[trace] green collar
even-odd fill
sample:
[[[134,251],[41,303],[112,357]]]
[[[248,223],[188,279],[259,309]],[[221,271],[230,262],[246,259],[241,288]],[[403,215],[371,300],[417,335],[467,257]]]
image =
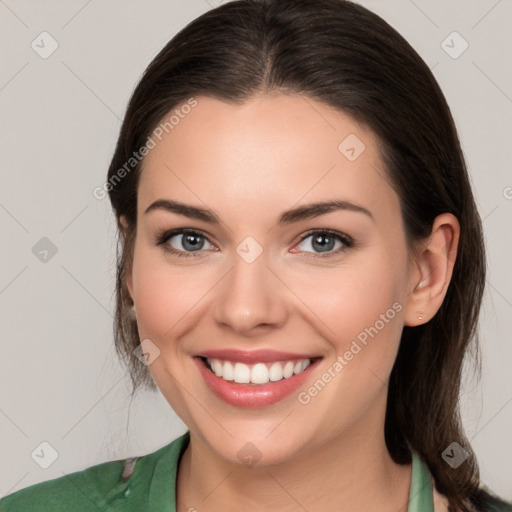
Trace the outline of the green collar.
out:
[[[430,471],[426,465],[420,458],[417,453],[412,452],[412,473],[409,497],[409,505],[408,512],[434,512],[433,499],[433,489]]]

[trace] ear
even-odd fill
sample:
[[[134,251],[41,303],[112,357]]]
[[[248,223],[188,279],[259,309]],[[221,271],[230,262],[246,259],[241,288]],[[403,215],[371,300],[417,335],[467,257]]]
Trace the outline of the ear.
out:
[[[426,240],[419,242],[412,257],[409,281],[409,293],[406,300],[404,318],[404,324],[408,326],[416,326],[427,322],[436,314],[444,299],[451,279],[456,258],[460,231],[459,222],[453,214],[445,213],[435,218],[430,235]]]
[[[132,268],[131,264],[130,267],[125,269],[125,281],[130,295],[133,301],[133,289]],[[129,224],[125,216],[121,215],[119,218],[119,227],[122,237],[126,242],[127,237],[127,233]]]

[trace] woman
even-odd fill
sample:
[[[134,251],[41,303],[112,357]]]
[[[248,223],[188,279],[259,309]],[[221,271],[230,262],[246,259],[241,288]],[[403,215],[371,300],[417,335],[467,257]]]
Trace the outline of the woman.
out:
[[[17,492],[0,502],[0,510],[125,510],[434,511],[512,510],[481,485],[475,456],[460,424],[458,401],[462,362],[475,333],[486,275],[481,227],[453,119],[432,73],[410,45],[382,19],[360,6],[341,0],[243,0],[231,2],[200,16],[172,39],[147,68],[129,103],[105,187],[110,196],[120,232],[117,278],[116,347],[131,371],[134,388],[159,389],[190,430],[153,454],[124,461],[110,462]]]

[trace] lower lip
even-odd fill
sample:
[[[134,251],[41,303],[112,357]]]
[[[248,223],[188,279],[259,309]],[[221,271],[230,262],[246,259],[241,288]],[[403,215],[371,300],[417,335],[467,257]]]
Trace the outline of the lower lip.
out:
[[[278,402],[291,394],[299,388],[308,377],[312,370],[316,366],[320,359],[314,361],[302,372],[289,378],[265,384],[238,384],[231,381],[227,381],[222,378],[217,376],[208,368],[200,357],[193,357],[209,389],[218,397],[229,404],[239,407],[252,408],[268,406]]]

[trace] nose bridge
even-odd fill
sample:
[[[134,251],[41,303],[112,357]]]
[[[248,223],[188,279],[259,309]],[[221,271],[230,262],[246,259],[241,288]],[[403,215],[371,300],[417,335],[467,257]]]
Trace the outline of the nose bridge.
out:
[[[218,323],[229,326],[238,333],[248,335],[254,328],[272,325],[276,326],[283,323],[286,315],[286,303],[281,289],[283,285],[270,269],[270,264],[267,253],[255,245],[253,241],[249,240],[240,244],[233,255],[232,268],[223,281],[216,298],[215,318]]]

